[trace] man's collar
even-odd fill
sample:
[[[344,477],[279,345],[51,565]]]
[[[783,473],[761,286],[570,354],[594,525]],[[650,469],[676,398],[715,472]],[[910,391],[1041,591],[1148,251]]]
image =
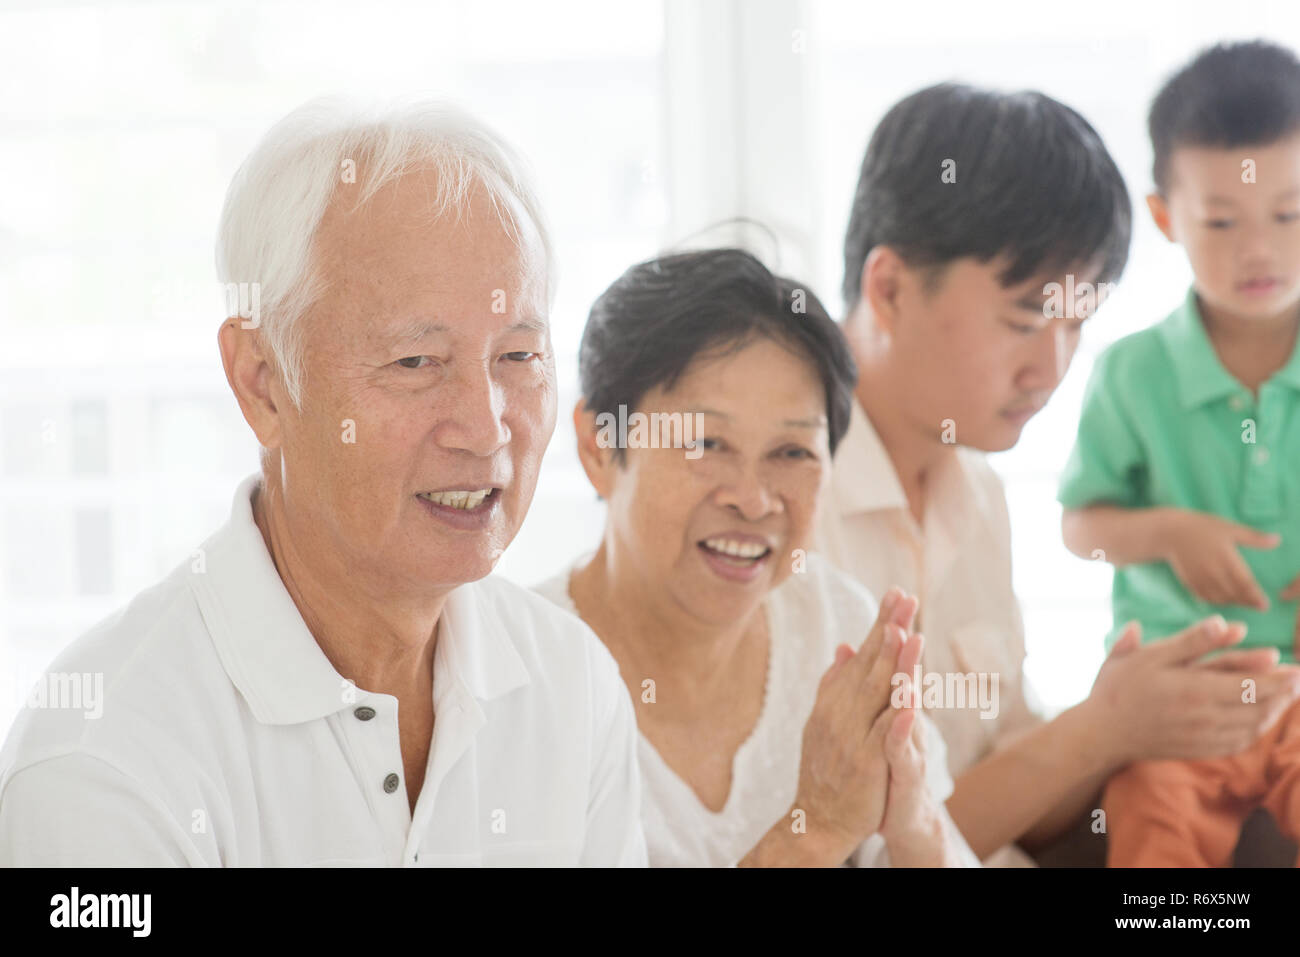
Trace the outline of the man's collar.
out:
[[[893,462],[863,407],[855,396],[848,430],[837,451],[832,477],[833,496],[840,516],[885,510],[899,510],[910,516],[910,507]],[[952,455],[944,457],[927,481],[926,538],[942,536],[947,542],[960,543],[975,531],[978,522],[992,509],[973,473],[970,456],[980,454],[954,447]]]
[[[849,426],[837,449],[832,477],[834,498],[840,513],[845,515],[891,508],[908,508],[907,500],[890,457],[865,411],[855,395],[852,402]]]
[[[451,592],[443,609],[438,641],[445,644],[453,674],[458,675],[472,695],[484,701],[493,699],[530,682],[530,675],[510,635],[519,625],[507,622],[502,615],[505,608],[499,603],[489,602],[486,584],[471,583],[457,587]]]
[[[251,498],[262,482],[259,474],[244,479],[235,494],[229,522],[205,542],[192,566],[191,585],[223,666],[259,721],[269,724],[295,724],[324,717],[354,704],[361,691],[339,674],[317,644],[284,585],[253,517]],[[486,607],[481,589],[466,584],[452,591],[445,605],[438,640],[445,643],[453,680],[458,676],[473,695],[486,701],[529,681],[528,673],[496,608]]]

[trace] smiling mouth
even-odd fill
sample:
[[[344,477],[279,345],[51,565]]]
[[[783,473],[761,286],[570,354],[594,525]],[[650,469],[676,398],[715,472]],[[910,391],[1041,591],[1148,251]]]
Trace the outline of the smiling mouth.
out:
[[[698,543],[700,549],[728,564],[743,568],[750,567],[767,558],[771,553],[770,547],[753,542],[741,542],[723,537],[707,539]]]
[[[441,507],[465,511],[472,511],[487,508],[499,497],[501,489],[495,487],[475,490],[460,490],[418,493],[417,497]]]

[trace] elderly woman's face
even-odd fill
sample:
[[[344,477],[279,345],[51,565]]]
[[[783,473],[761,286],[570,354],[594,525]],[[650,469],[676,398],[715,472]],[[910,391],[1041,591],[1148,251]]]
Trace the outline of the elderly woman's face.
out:
[[[523,235],[517,248],[478,188],[465,215],[433,219],[426,206],[431,174],[411,173],[388,185],[356,212],[347,201],[331,206],[318,233],[319,268],[328,285],[322,298],[303,319],[306,348],[303,413],[286,421],[282,448],[286,509],[325,532],[327,541],[357,567],[401,589],[458,584],[485,577],[520,526],[534,492],[541,460],[555,425],[555,376],[548,329],[544,255],[536,231],[521,209],[514,209]]]
[[[662,590],[700,619],[723,625],[753,610],[769,590],[792,573],[794,550],[807,547],[821,489],[830,471],[824,388],[810,362],[771,340],[758,339],[734,354],[695,362],[670,390],[655,389],[640,402],[641,412],[703,412],[703,453],[691,459],[680,449],[627,449],[625,465],[606,468],[609,517],[615,535],[651,587]]]

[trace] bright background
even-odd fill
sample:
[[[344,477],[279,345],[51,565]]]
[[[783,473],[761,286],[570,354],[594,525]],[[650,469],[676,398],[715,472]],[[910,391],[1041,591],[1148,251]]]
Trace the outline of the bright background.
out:
[[[1293,1],[1218,3],[857,3],[834,0],[566,0],[490,2],[75,2],[44,0],[0,4],[0,587],[0,717],[4,727],[34,678],[61,647],[171,569],[226,518],[235,483],[256,468],[256,446],[224,381],[214,339],[222,314],[212,265],[216,223],[226,184],[242,158],[272,121],[318,92],[394,95],[426,91],[456,99],[497,126],[530,158],[556,234],[561,282],[552,321],[561,374],[561,417],[532,510],[499,570],[527,585],[547,576],[596,542],[602,516],[576,460],[567,413],[576,398],[576,350],[589,302],[628,265],[738,214],[767,223],[777,239],[713,229],[709,240],[749,242],[775,269],[809,280],[838,314],[842,238],[857,170],[870,130],[893,102],[924,85],[952,78],[1003,89],[1037,88],[1074,106],[1096,126],[1117,159],[1135,201],[1135,240],[1124,282],[1086,331],[1080,355],[1050,406],[1029,424],[1017,449],[994,457],[1011,502],[1016,583],[1025,615],[1031,679],[1051,710],[1087,694],[1108,625],[1109,570],[1071,557],[1060,544],[1055,480],[1068,452],[1091,359],[1106,344],[1167,314],[1191,278],[1182,256],[1149,225],[1142,199],[1150,184],[1144,110],[1161,79],[1215,39],[1262,37],[1300,48],[1300,8]]]

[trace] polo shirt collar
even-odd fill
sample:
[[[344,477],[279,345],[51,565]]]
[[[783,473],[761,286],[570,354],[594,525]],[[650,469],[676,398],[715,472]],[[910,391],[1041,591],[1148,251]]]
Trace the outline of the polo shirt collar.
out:
[[[357,691],[334,668],[312,635],[282,581],[253,516],[251,498],[262,482],[260,474],[247,477],[235,492],[230,521],[204,543],[190,577],[192,589],[221,662],[258,721],[268,724],[294,724],[322,718],[355,704]],[[452,591],[444,608],[438,640],[444,648],[452,682],[459,678],[470,693],[486,701],[529,681],[528,673],[496,608],[487,607],[480,590],[470,583]]]
[[[487,590],[475,583],[458,586],[451,592],[444,606],[440,622],[438,641],[447,650],[447,661],[453,674],[458,676],[472,695],[482,701],[492,700],[531,682],[530,674],[509,634],[520,626],[507,621],[505,616],[510,609],[489,600]]]
[[[1227,370],[1217,356],[1205,330],[1194,288],[1190,288],[1181,305],[1156,328],[1170,353],[1180,400],[1184,409],[1191,409],[1212,401],[1241,393],[1244,388]],[[1271,381],[1280,381],[1300,391],[1300,348],[1294,348],[1287,364],[1272,377]]]
[[[1299,336],[1287,363],[1272,376],[1270,380],[1282,383],[1295,390],[1300,391],[1300,338]]]
[[[218,655],[230,679],[244,697],[255,718],[265,724],[294,724],[320,718],[347,707],[353,696],[345,694],[349,687],[320,649],[283,584],[253,516],[251,498],[262,481],[259,474],[247,477],[236,490],[229,521],[202,545],[200,552],[206,567],[191,576],[191,586]]]

